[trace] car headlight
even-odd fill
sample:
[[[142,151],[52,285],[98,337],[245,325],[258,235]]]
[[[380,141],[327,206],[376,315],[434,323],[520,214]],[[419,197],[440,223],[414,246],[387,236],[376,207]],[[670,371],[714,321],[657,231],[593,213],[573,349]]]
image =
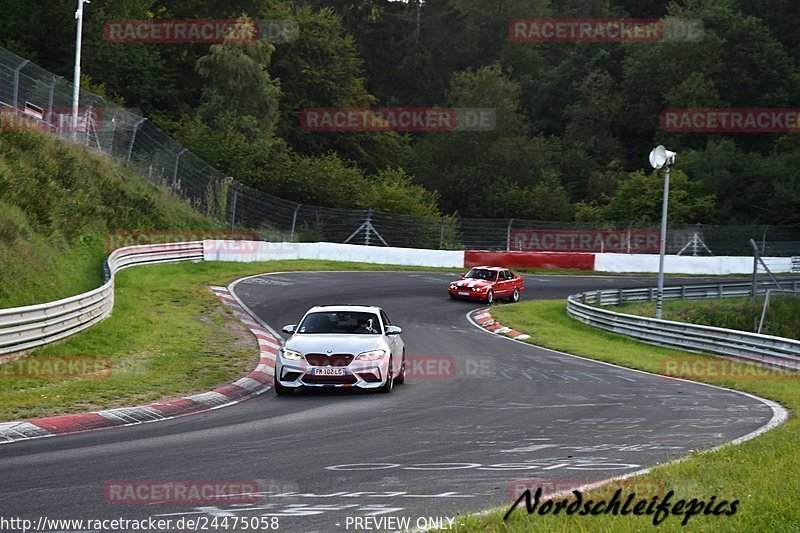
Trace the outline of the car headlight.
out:
[[[484,287],[475,287],[472,289],[476,292],[482,292],[486,290],[486,288]]]
[[[451,284],[453,285],[450,285],[450,289],[454,289],[453,290],[457,289],[457,286],[455,284]]]
[[[283,348],[281,350],[282,355],[285,359],[292,360],[301,360],[303,357],[301,353],[299,352]]]
[[[357,357],[358,360],[372,361],[381,359],[386,355],[386,351],[382,349],[368,351],[360,353]]]

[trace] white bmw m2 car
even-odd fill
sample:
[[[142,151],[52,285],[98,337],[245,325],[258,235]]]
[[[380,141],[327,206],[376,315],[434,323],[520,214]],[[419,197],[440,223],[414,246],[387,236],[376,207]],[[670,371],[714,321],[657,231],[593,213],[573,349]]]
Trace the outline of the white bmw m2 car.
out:
[[[403,384],[405,377],[405,350],[400,328],[391,324],[385,312],[380,307],[356,305],[313,306],[304,316],[299,325],[288,325],[283,327],[283,331],[292,335],[279,351],[276,360],[274,390],[280,396],[302,387],[356,387],[390,393],[394,384]]]

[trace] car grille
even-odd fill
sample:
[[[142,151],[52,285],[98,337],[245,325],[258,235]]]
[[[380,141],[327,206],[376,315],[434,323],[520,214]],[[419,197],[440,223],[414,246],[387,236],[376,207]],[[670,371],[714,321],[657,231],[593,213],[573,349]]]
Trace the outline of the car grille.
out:
[[[335,354],[329,355],[325,354],[314,353],[305,355],[306,360],[311,366],[322,367],[326,366],[337,367],[344,367],[349,365],[354,359],[354,355],[350,354]]]

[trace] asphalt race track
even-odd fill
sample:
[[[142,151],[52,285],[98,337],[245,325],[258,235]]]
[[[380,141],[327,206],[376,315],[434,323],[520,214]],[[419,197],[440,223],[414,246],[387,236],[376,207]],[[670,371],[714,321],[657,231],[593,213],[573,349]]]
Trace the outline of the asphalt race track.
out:
[[[411,377],[390,394],[318,391],[277,398],[272,391],[233,407],[159,423],[9,444],[0,446],[0,514],[7,516],[61,518],[278,516],[281,531],[346,531],[348,517],[389,516],[426,517],[443,517],[510,503],[509,487],[538,480],[554,480],[562,487],[629,473],[740,437],[765,425],[774,415],[769,405],[737,393],[641,373],[548,351],[488,334],[471,325],[465,315],[480,305],[448,299],[445,284],[453,276],[441,273],[342,272],[338,273],[289,273],[250,278],[238,284],[235,291],[241,300],[274,329],[297,321],[311,305],[326,303],[380,304],[395,324],[403,328],[408,357],[421,361],[455,361],[455,367]],[[256,503],[227,505],[107,505],[103,486],[111,480],[258,480],[263,493]],[[581,289],[655,285],[655,278],[527,276],[525,299],[562,297]]]

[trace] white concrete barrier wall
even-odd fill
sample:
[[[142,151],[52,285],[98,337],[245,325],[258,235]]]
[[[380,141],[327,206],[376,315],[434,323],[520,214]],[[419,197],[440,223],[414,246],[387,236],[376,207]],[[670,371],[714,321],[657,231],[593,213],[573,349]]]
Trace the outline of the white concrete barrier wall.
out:
[[[464,268],[464,251],[433,250],[389,247],[368,247],[357,245],[330,243],[289,243],[207,240],[204,244],[204,257],[205,261],[256,262],[302,259],[315,260],[326,260],[411,266],[455,268]]]
[[[669,274],[704,274],[711,275],[744,274],[752,273],[753,267],[753,257],[734,257],[728,256],[702,257],[667,255],[665,259],[665,272]],[[604,253],[595,255],[595,270],[600,272],[639,273],[651,273],[658,272],[659,266],[659,256],[654,254],[619,254]],[[762,258],[772,271],[778,273],[791,272],[791,258],[776,257]]]
[[[333,243],[284,243],[252,241],[207,240],[204,244],[204,257],[205,261],[254,262],[306,259],[429,267],[464,268],[464,252],[390,247],[368,247],[356,245]],[[669,274],[692,274],[709,275],[748,274],[752,272],[753,257],[734,257],[728,256],[700,257],[668,255],[665,259],[665,272]],[[599,272],[636,273],[658,273],[659,256],[655,254],[625,254],[595,253],[594,270]],[[791,257],[767,257],[763,260],[774,273],[791,273]]]

